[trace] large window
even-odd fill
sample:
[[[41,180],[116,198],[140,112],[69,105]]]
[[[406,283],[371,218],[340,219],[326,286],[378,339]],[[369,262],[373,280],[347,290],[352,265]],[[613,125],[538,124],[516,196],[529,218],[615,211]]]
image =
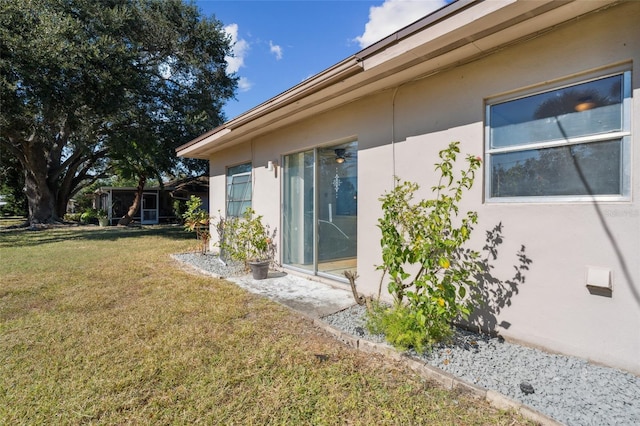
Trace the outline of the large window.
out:
[[[251,177],[252,168],[251,163],[247,163],[227,168],[227,217],[237,217],[241,216],[247,208],[251,207],[252,196]]]
[[[610,200],[620,200],[629,198],[630,124],[630,72],[621,72],[509,100],[496,102],[487,105],[487,196],[492,201],[534,201],[595,199]]]

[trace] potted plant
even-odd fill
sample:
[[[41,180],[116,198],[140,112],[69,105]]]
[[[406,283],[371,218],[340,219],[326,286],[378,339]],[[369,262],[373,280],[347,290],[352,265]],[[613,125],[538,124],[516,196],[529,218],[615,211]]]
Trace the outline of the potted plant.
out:
[[[100,227],[105,227],[109,225],[108,213],[103,209],[98,209],[96,213],[96,215]]]
[[[248,269],[252,270],[252,275],[254,279],[267,279],[269,267],[274,260],[276,246],[275,242],[276,228],[271,233],[269,225],[262,224],[262,215],[256,215],[253,209],[247,208],[241,218],[228,218],[221,222],[223,236],[220,242],[221,251],[227,256],[236,261],[243,261]]]

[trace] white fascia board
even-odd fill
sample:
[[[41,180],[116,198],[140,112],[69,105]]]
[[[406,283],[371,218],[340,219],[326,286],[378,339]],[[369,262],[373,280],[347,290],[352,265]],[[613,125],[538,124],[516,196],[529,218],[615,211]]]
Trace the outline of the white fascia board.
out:
[[[397,42],[390,45],[386,48],[363,58],[365,72],[380,65],[387,64],[392,60],[416,49],[423,49],[425,45],[432,45],[434,49],[438,48],[469,36],[471,31],[478,32],[477,26],[478,21],[497,12],[517,2],[516,0],[493,0],[479,3],[426,27],[418,32],[408,35],[404,38],[399,38]],[[532,1],[527,3],[532,6],[552,0]],[[493,21],[494,26],[500,22]]]
[[[531,35],[619,1],[615,0],[494,0],[476,3],[442,19],[429,24],[409,34],[411,27],[407,27],[404,38],[401,30],[396,41],[387,43],[386,47],[371,52],[363,51],[361,57],[365,71],[370,71],[376,68],[385,69],[392,69],[403,63],[409,64],[412,59],[427,59],[460,47],[466,44],[474,47],[477,54],[481,54]]]
[[[253,120],[257,117],[261,116],[287,105],[309,96],[325,88],[354,74],[362,71],[362,66],[353,56],[304,81],[288,90],[265,102],[226,123],[227,127],[235,128]]]
[[[210,146],[225,136],[231,133],[231,129],[225,126],[226,127],[220,127],[195,139],[188,143],[177,148],[176,152],[177,156],[190,158],[209,159],[208,151]]]
[[[516,25],[509,26],[499,31],[473,41],[473,43],[479,50],[484,52],[489,51],[500,45],[505,45],[505,42],[520,40],[525,36],[527,38],[535,37],[569,21],[577,19],[591,12],[602,9],[619,2],[619,0],[577,0],[560,2],[558,7],[548,11],[536,14],[534,19],[523,20]],[[557,3],[549,4],[551,7]]]
[[[196,158],[209,158],[211,154],[226,147],[246,140],[307,115],[365,95],[373,90],[380,90],[414,77],[416,73],[423,76],[479,56],[500,47],[547,30],[554,26],[614,3],[620,0],[515,0],[465,1],[459,0],[458,8],[445,9],[409,26],[299,84],[177,149],[178,155]]]

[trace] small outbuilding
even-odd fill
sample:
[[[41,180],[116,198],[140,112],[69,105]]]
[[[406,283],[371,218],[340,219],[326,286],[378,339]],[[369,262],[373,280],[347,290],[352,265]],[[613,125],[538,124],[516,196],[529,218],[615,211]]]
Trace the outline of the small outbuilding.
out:
[[[166,183],[162,186],[148,187],[144,189],[140,207],[134,219],[137,223],[144,224],[175,223],[182,219],[177,215],[176,203],[184,203],[193,195],[199,197],[202,201],[202,208],[208,211],[209,205],[209,176],[201,176],[174,180]],[[133,203],[136,193],[136,187],[100,187],[94,193],[94,208],[106,210],[110,225],[116,225]]]

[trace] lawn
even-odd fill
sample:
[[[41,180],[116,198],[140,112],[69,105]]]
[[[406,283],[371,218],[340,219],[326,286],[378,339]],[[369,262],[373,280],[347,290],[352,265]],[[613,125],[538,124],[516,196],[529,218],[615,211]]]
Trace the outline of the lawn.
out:
[[[195,239],[177,227],[157,227],[133,229],[82,227],[34,231],[0,231],[0,424],[358,424],[513,425],[528,424],[519,416],[489,407],[484,401],[478,401],[442,389],[417,377],[401,364],[348,348],[319,330],[302,317],[270,301],[251,294],[227,282],[193,274],[182,269],[169,254],[196,249]]]

